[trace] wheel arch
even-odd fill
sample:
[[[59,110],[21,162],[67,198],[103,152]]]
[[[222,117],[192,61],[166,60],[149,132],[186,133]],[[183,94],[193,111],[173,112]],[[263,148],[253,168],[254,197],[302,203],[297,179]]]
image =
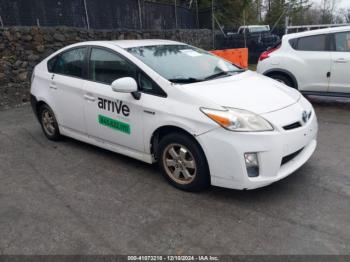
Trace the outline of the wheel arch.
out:
[[[180,133],[192,138],[202,151],[206,159],[206,155],[203,149],[203,148],[199,142],[196,138],[196,136],[188,131],[180,127],[173,125],[165,125],[157,128],[152,134],[150,141],[150,151],[153,156],[154,156],[155,160],[157,160],[156,158],[157,154],[157,150],[159,143],[164,136],[171,133]]]
[[[294,85],[294,86],[297,90],[299,89],[298,82],[294,74],[287,70],[279,68],[272,68],[274,69],[270,69],[264,72],[263,75],[268,76],[268,77],[274,74],[281,74],[285,76],[286,76],[291,79]]]
[[[32,109],[34,113],[38,120],[39,120],[39,111],[41,106],[45,104],[49,106],[47,102],[45,100],[38,98],[37,98],[33,95],[32,94],[30,99],[32,108]]]
[[[53,108],[51,104],[53,104],[54,103],[49,103],[45,98],[40,96],[36,96],[32,94],[31,95],[31,99],[30,97],[31,105],[32,109],[34,113],[37,118],[37,119],[40,123],[39,115],[39,111],[41,106],[43,105],[47,105],[53,112],[56,118],[56,120],[59,124],[59,121],[56,114],[55,108]]]

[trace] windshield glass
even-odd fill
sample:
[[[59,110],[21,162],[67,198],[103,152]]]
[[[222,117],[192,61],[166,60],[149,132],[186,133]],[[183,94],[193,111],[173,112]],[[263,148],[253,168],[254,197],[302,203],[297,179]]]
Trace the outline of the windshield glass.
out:
[[[217,76],[222,76],[227,73],[232,72],[240,72],[241,69],[222,59],[203,50],[187,45],[158,45],[156,46],[147,46],[130,48],[126,50],[139,59],[159,74],[165,78],[172,82],[192,82],[208,80]]]
[[[269,31],[267,27],[263,26],[259,27],[253,27],[249,28],[250,33],[254,33],[267,32]]]

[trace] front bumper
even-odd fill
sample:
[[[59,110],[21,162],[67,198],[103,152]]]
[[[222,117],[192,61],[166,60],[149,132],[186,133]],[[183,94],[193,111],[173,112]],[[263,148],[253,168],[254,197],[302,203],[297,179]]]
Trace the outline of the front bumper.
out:
[[[271,132],[250,133],[234,132],[219,128],[197,137],[199,142],[203,148],[207,158],[211,175],[211,184],[217,186],[235,189],[254,189],[268,185],[284,178],[294,172],[304,164],[312,155],[316,148],[318,127],[317,118],[313,110],[311,117],[307,123],[301,127],[287,131],[281,128]],[[252,178],[248,177],[244,157],[244,153],[258,152],[258,156],[260,173],[258,177]],[[296,105],[286,109],[270,114],[264,117],[274,123],[278,118],[278,121],[285,121],[285,115],[294,115]],[[287,158],[292,155],[292,159]],[[289,161],[285,161],[286,157]]]

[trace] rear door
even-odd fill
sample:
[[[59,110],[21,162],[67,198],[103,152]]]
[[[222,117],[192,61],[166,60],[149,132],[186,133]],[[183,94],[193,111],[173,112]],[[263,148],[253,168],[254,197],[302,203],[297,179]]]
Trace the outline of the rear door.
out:
[[[315,35],[311,36],[303,37],[293,40],[292,47],[297,50],[298,58],[302,64],[300,68],[295,69],[298,73],[298,79],[301,91],[314,91],[327,92],[329,87],[330,76],[331,70],[331,54],[329,50],[329,37],[326,33],[321,35]],[[298,71],[302,70],[302,72]]]
[[[72,131],[80,133],[85,133],[84,108],[84,100],[83,79],[86,73],[87,47],[75,47],[77,48],[70,49],[58,55],[48,62],[52,73],[49,86],[53,97],[55,114],[59,125],[64,127]]]
[[[332,58],[332,68],[330,86],[330,92],[350,93],[350,75],[349,77],[350,71],[350,31],[346,32],[335,33],[333,36],[333,50],[331,54]]]

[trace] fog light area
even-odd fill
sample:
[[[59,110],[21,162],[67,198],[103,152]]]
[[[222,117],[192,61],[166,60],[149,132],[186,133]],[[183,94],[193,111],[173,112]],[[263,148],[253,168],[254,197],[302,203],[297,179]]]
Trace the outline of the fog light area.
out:
[[[251,177],[258,177],[259,175],[259,167],[258,154],[256,153],[245,153],[244,155],[247,172],[248,176]]]

